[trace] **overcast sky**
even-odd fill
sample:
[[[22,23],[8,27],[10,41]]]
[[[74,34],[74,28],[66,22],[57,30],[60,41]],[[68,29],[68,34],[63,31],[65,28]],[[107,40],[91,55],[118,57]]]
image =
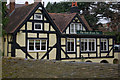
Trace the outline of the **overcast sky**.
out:
[[[17,4],[23,4],[27,1],[30,3],[33,3],[34,1],[35,0],[15,0]],[[65,1],[63,0],[41,0],[44,1],[45,5],[46,6],[48,2],[56,2]],[[8,4],[10,0],[7,0],[7,4]]]

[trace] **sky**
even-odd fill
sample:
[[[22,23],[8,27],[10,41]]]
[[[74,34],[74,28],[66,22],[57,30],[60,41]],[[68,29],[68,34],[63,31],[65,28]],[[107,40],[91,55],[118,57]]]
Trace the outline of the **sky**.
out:
[[[34,0],[20,0],[16,0],[16,3],[20,4],[24,4],[26,1],[28,1],[29,5],[30,3],[34,3]],[[48,2],[56,2],[65,1],[63,0],[41,0],[44,1],[45,5],[46,6]],[[7,4],[8,4],[10,0],[7,0]]]

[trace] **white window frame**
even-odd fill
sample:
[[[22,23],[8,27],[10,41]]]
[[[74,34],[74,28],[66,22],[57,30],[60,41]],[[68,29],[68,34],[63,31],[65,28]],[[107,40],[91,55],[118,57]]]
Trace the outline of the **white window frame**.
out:
[[[66,48],[67,46],[67,52],[75,52],[75,45],[76,47],[75,42],[75,38],[68,38],[66,39],[71,39],[69,40],[74,39],[74,51],[68,51],[68,44],[67,44]],[[67,41],[67,43],[68,43],[68,42]]]
[[[34,14],[34,20],[42,20],[42,15],[43,14]],[[41,18],[37,18],[36,15],[37,15],[41,16]]]
[[[45,39],[30,39],[28,40],[27,51],[30,52],[43,52],[47,51],[47,40]],[[34,40],[34,50],[29,50],[29,40]],[[35,40],[40,40],[40,50],[35,50]],[[41,40],[46,40],[46,50],[41,50]]]
[[[77,33],[76,30],[75,24],[77,24],[77,30],[82,30],[83,27],[81,23],[76,23],[71,23],[70,25],[70,33],[72,34],[76,34]],[[71,26],[72,28],[71,24],[72,25],[73,24],[73,25],[74,32],[71,32]]]
[[[102,50],[100,51],[108,51],[108,39],[104,38],[101,38],[101,42],[102,42],[105,40],[106,44],[106,50]],[[104,49],[104,42],[103,44],[103,49]],[[101,43],[100,42],[100,44],[101,44]],[[100,47],[101,47],[101,46],[100,45]],[[103,40],[103,41],[102,41],[102,40]]]
[[[85,42],[85,40],[87,40],[87,50],[85,51],[84,49],[83,51],[81,50],[81,52],[95,52],[96,51],[96,39],[95,38],[81,38],[81,40],[83,39],[83,42]],[[94,46],[94,50],[89,50],[89,40],[94,40],[94,44],[95,46]],[[85,44],[84,44],[84,47],[85,47]],[[92,45],[91,45],[91,48],[92,48]],[[82,41],[81,42],[82,42]]]
[[[43,30],[43,26],[42,23],[34,23],[34,30]],[[36,29],[35,26],[36,24],[40,24],[41,25],[41,29]]]

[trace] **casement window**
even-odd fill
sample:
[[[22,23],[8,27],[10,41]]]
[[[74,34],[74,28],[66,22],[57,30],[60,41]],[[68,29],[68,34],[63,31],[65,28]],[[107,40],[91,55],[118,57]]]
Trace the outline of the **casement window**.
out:
[[[96,39],[91,39],[93,38],[89,39],[83,38],[81,40],[81,52],[92,52],[96,51]]]
[[[34,30],[42,30],[42,23],[34,23]]]
[[[67,52],[75,52],[75,39],[73,38],[68,38],[67,41]]]
[[[43,51],[47,51],[47,40],[41,40],[37,39],[35,40],[31,39],[29,40],[28,41],[28,51],[31,52],[36,52]]]
[[[78,23],[71,23],[70,28],[70,33],[72,34],[76,34],[78,32],[76,31],[82,30],[82,26],[83,28],[82,24]]]
[[[101,44],[101,51],[108,51],[108,40],[107,39],[103,39],[102,37],[101,41],[100,46]]]
[[[42,14],[34,14],[34,20],[42,20]]]

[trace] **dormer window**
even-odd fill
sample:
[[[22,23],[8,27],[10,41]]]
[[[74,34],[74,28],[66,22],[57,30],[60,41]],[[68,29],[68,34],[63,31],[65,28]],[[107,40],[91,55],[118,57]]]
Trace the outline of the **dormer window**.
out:
[[[34,14],[34,20],[42,20],[42,14]]]
[[[34,23],[34,30],[42,30],[42,23]]]
[[[82,24],[78,23],[72,23],[70,26],[70,33],[72,34],[76,34],[78,30],[82,30]]]

